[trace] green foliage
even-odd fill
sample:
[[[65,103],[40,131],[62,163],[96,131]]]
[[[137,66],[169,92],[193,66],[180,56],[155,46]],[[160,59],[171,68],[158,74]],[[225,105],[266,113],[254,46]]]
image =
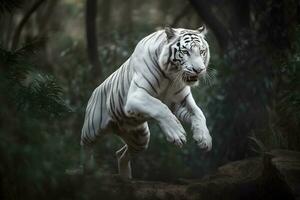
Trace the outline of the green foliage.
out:
[[[279,61],[280,68],[276,69],[274,77],[272,80],[273,99],[270,105],[268,105],[268,116],[269,120],[266,127],[265,127],[256,134],[254,135],[257,137],[266,145],[268,149],[281,148],[291,149],[295,150],[299,150],[300,138],[299,134],[300,122],[300,60],[300,42],[299,38],[300,34],[300,27],[298,26],[295,33],[292,50],[284,61]]]
[[[28,111],[36,116],[41,115],[48,116],[61,114],[71,110],[67,104],[62,99],[62,88],[56,83],[55,79],[51,76],[36,72],[33,68],[33,65],[30,60],[30,57],[35,54],[38,48],[44,42],[40,40],[37,40],[27,44],[15,51],[10,51],[0,48],[0,56],[1,66],[3,66],[4,74],[3,80],[6,84],[2,85],[2,91],[7,90],[9,91],[8,96],[15,102],[18,109],[24,111]]]
[[[26,41],[40,31],[48,34],[48,40],[41,39],[31,40],[14,52],[0,47],[0,89],[1,93],[0,102],[0,155],[1,159],[0,166],[1,185],[0,194],[7,199],[55,199],[67,196],[70,199],[89,199],[89,193],[82,192],[85,188],[92,193],[100,188],[89,188],[88,184],[83,186],[81,181],[66,176],[65,170],[75,168],[79,165],[80,133],[87,102],[94,88],[120,66],[132,53],[136,44],[145,36],[160,26],[168,25],[181,8],[182,4],[172,4],[168,1],[156,1],[161,8],[155,8],[151,2],[134,6],[132,21],[121,18],[130,13],[121,6],[112,6],[116,11],[111,11],[111,19],[104,29],[106,18],[102,18],[97,22],[99,59],[104,76],[100,77],[92,73],[87,60],[83,18],[83,2],[69,0],[60,2],[48,22],[48,30],[43,24],[47,17],[43,15],[52,1],[48,1],[29,21],[21,36],[21,41]],[[263,40],[268,36],[248,32],[254,39],[250,41],[239,38],[234,47],[228,49],[223,56],[218,50],[218,45],[211,31],[207,36],[211,49],[210,77],[193,90],[193,96],[207,117],[207,123],[213,138],[213,152],[203,153],[192,140],[190,132],[188,132],[188,142],[182,149],[178,149],[166,141],[159,127],[151,122],[151,141],[148,150],[133,160],[133,172],[135,178],[153,180],[171,180],[181,178],[198,178],[218,167],[220,163],[253,155],[253,150],[259,153],[275,148],[299,149],[299,110],[300,90],[299,86],[300,34],[299,29],[291,39],[292,49],[287,49],[283,52],[266,46]],[[114,152],[123,145],[117,136],[110,135],[100,139],[96,146],[96,156],[100,173],[116,174],[117,170]],[[195,28],[202,23],[192,9],[179,26]],[[0,1],[0,13],[7,13],[18,7],[15,3],[20,1],[6,1]],[[17,13],[11,21],[16,23],[21,14]],[[10,34],[7,27],[7,33],[1,38],[3,43]],[[34,20],[41,17],[41,24]],[[118,11],[125,12],[119,17]],[[113,5],[121,2],[116,0]],[[184,128],[189,131],[189,126]],[[153,18],[153,12],[157,18]],[[260,122],[258,125],[252,122]]]
[[[58,86],[55,80],[52,76],[32,73],[28,73],[23,88],[22,86],[16,91],[17,97],[16,95],[16,100],[18,107],[25,111],[29,111],[37,115],[52,116],[50,115],[58,116],[66,112],[71,111],[69,107],[63,100],[61,97],[62,91],[62,87]]]
[[[36,194],[43,192],[45,186],[54,187],[57,183],[55,177],[61,176],[68,161],[64,154],[60,153],[64,151],[64,145],[60,134],[54,132],[56,118],[71,111],[70,106],[62,99],[62,89],[57,83],[53,77],[36,71],[33,63],[32,58],[37,56],[36,52],[42,41],[37,40],[26,45],[15,51],[10,51],[0,47],[0,60],[1,72],[0,79],[1,83],[0,90],[2,95],[0,109],[1,109],[0,148],[0,152],[1,162],[0,166],[1,184],[1,192],[4,198],[10,199],[19,198],[19,193],[31,194],[33,199],[35,193]],[[48,129],[45,129],[47,123],[49,125]],[[50,119],[55,121],[48,121]]]

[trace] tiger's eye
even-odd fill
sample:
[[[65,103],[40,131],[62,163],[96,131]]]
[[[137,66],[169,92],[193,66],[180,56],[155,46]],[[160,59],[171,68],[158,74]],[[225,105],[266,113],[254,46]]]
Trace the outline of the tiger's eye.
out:
[[[189,55],[189,52],[186,50],[185,50],[180,51],[184,54]]]

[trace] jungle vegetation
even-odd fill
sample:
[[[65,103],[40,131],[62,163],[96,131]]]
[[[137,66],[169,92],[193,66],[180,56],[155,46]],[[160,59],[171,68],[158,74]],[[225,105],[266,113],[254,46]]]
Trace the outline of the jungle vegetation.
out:
[[[180,27],[195,29],[205,24],[209,31],[207,36],[210,46],[212,56],[209,70],[210,78],[192,90],[197,103],[204,111],[213,140],[213,150],[207,154],[200,151],[190,137],[183,149],[178,149],[166,141],[156,123],[151,123],[151,142],[148,150],[135,159],[133,165],[134,177],[139,179],[168,181],[180,178],[199,178],[225,163],[246,158],[275,148],[300,150],[299,118],[300,119],[300,5],[298,0],[267,0],[263,1],[237,0],[153,0],[149,1],[127,0],[27,0],[0,0],[0,6],[0,116],[0,199],[34,199],[38,196],[44,199],[52,199],[58,197],[60,192],[69,190],[64,183],[65,170],[79,165],[80,134],[86,104],[94,88],[116,69],[129,57],[138,41],[148,34],[165,26]],[[109,173],[113,174],[117,172],[114,152],[121,147],[122,143],[116,136],[110,136],[99,142],[96,149],[96,159],[100,157],[102,161],[97,163],[100,173]]]

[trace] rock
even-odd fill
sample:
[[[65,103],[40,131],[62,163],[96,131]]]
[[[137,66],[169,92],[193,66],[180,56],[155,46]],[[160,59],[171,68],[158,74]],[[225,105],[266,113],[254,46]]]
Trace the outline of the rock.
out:
[[[240,161],[231,162],[218,168],[216,172],[199,180],[180,179],[171,183],[161,182],[130,180],[122,180],[119,176],[115,175],[106,176],[97,174],[67,176],[65,186],[59,188],[68,188],[59,192],[66,194],[74,192],[71,196],[65,195],[74,199],[119,199],[142,200],[220,200],[224,200],[228,199],[233,200],[241,199],[246,200],[260,199],[265,200],[282,199],[286,200],[293,199],[299,199],[300,183],[300,153],[283,150],[275,150],[264,154],[264,156],[245,159]],[[75,190],[80,187],[80,191]]]
[[[299,199],[300,187],[300,153],[286,150],[274,150],[267,153],[263,156],[229,163],[218,168],[217,172],[204,178],[198,183],[190,184],[187,188],[187,193],[190,194],[190,199],[220,199],[224,200],[229,199],[231,200],[236,199],[282,199]]]
[[[275,173],[278,177],[280,179],[286,184],[291,192],[295,198],[296,199],[300,199],[300,152],[291,151],[287,150],[274,150],[270,152],[271,158],[271,164],[275,169]]]
[[[259,195],[256,191],[260,190],[259,189],[260,178],[262,177],[263,166],[261,158],[254,158],[250,159],[239,161],[229,163],[219,168],[217,172],[212,175],[205,177],[201,182],[192,184],[187,187],[187,193],[190,194],[190,199],[208,199],[212,200],[216,199],[220,199],[224,200],[229,199],[259,199]]]

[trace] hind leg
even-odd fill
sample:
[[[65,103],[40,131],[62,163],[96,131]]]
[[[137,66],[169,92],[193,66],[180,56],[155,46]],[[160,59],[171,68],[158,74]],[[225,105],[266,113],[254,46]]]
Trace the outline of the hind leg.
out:
[[[117,159],[118,163],[118,167],[120,176],[127,179],[132,179],[131,162],[130,164],[131,157],[138,153],[147,149],[150,138],[150,134],[149,129],[147,123],[146,123],[141,126],[137,127],[136,129],[125,132],[121,135],[118,135],[125,141],[126,145],[116,152]]]
[[[124,178],[131,179],[132,177],[131,170],[130,155],[129,150],[127,145],[124,145],[121,149],[116,152],[117,160],[118,163],[118,167],[119,175]]]

